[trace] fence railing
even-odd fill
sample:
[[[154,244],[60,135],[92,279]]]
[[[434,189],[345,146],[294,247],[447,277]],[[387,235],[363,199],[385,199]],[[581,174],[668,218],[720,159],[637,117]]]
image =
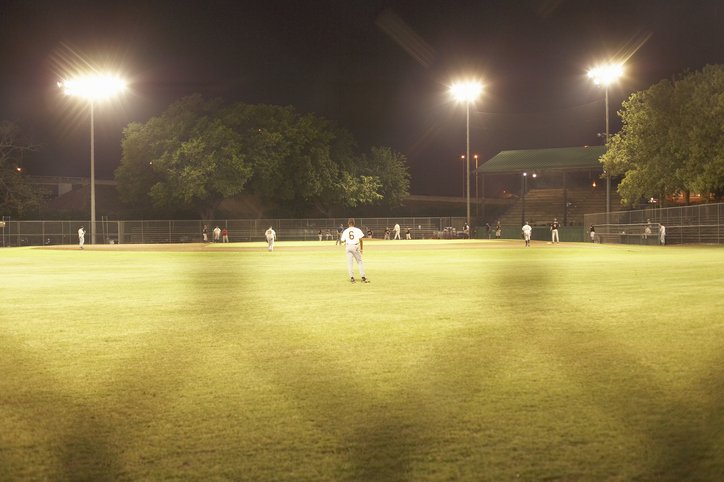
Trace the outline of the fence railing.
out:
[[[180,243],[202,242],[202,229],[207,226],[209,240],[213,240],[213,230],[217,225],[222,229],[227,228],[230,242],[264,241],[264,233],[269,226],[274,227],[279,240],[319,240],[320,231],[323,240],[336,239],[338,226],[347,227],[347,218],[315,219],[241,219],[195,220],[140,220],[96,221],[96,240],[91,239],[91,230],[88,220],[48,221],[6,221],[2,227],[1,246],[56,245],[74,244],[78,242],[78,229],[82,226],[86,227],[85,243],[122,244]],[[414,239],[442,237],[458,237],[462,233],[465,217],[389,217],[385,218],[357,218],[356,225],[365,231],[372,230],[374,238],[383,238],[386,227],[392,229],[396,223],[400,225],[402,239],[408,229]]]
[[[653,239],[654,244],[658,243],[658,225],[663,225],[665,229],[665,244],[724,244],[724,203],[666,208],[650,208],[642,210],[589,214],[584,216],[584,229],[588,230],[593,224],[597,237],[603,242],[627,244],[651,244]],[[647,236],[645,232],[646,226],[656,225],[657,229],[652,232],[652,236]]]

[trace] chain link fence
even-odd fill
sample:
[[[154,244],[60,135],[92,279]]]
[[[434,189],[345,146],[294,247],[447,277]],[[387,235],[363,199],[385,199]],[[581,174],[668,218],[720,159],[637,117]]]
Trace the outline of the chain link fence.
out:
[[[5,220],[2,229],[2,246],[57,245],[74,244],[78,242],[78,229],[84,225],[86,229],[86,243],[121,244],[187,243],[203,241],[202,230],[207,227],[209,240],[213,241],[213,228],[227,229],[230,242],[263,241],[266,229],[271,226],[276,230],[278,240],[320,240],[336,240],[338,226],[347,227],[347,218],[319,219],[260,219],[174,220],[96,221],[96,240],[92,239],[89,221],[76,220],[62,221],[19,221]],[[391,229],[398,223],[401,228],[401,237],[404,238],[408,228],[413,239],[445,238],[462,237],[465,217],[390,217],[386,218],[357,218],[356,225],[366,232],[371,230],[374,238],[383,238],[386,228]]]
[[[665,228],[665,244],[724,244],[724,203],[666,208],[650,208],[639,210],[607,213],[585,214],[584,219],[586,230],[593,224],[598,241],[606,243],[637,244],[659,244],[659,238],[658,228],[662,224]],[[647,226],[652,231],[650,236],[646,232]]]

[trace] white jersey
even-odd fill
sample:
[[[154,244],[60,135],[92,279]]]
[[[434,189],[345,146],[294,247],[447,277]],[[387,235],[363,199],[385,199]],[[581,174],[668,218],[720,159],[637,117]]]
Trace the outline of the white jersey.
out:
[[[85,232],[86,231],[82,228],[81,227],[78,231],[78,235],[80,239],[84,238]]]
[[[342,232],[341,238],[347,246],[352,246],[359,245],[360,239],[364,237],[364,233],[358,228],[353,226],[354,227],[349,227]]]
[[[529,239],[532,231],[532,227],[529,225],[527,224],[522,227],[522,231],[524,235],[527,239]]]
[[[274,240],[276,239],[276,235],[275,231],[271,228],[269,228],[265,233],[266,238],[269,240]]]

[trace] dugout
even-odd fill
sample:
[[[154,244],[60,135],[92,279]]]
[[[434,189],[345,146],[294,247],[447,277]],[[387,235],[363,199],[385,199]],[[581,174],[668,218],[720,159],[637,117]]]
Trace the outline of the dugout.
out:
[[[605,152],[605,146],[574,147],[502,151],[479,167],[475,172],[481,187],[480,197],[481,219],[491,224],[498,220],[503,224],[519,225],[528,220],[533,225],[543,226],[556,218],[565,226],[582,226],[585,213],[606,211],[606,184],[603,168],[599,159]],[[611,205],[616,206],[621,199],[616,195],[612,179],[611,194]]]

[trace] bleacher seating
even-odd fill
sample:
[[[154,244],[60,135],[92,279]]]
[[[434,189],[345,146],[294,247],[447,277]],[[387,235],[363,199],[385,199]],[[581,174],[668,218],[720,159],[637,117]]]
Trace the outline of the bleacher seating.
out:
[[[525,216],[532,225],[547,225],[556,217],[561,224],[566,220],[567,225],[583,225],[583,214],[602,212],[606,212],[606,197],[605,188],[568,188],[567,193],[566,204],[564,204],[564,192],[562,188],[553,189],[531,189],[525,196]],[[522,220],[523,201],[519,199],[500,217],[501,225],[519,225]],[[611,190],[611,207],[613,211],[620,210],[620,198],[616,192]]]

